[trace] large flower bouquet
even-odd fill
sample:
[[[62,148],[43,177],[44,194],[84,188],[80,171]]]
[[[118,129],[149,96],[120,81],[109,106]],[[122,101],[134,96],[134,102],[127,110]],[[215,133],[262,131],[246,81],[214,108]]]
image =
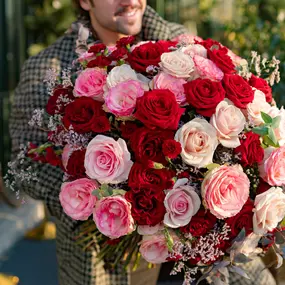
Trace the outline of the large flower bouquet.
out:
[[[199,268],[205,273],[203,278],[212,275],[224,281],[228,270],[247,276],[238,264],[247,262],[273,247],[276,253],[278,266],[282,257],[282,246],[285,240],[282,225],[285,214],[285,196],[283,187],[285,183],[285,110],[276,107],[272,98],[271,87],[278,79],[278,60],[263,60],[254,52],[249,62],[239,57],[220,43],[210,39],[204,40],[197,38],[181,37],[174,41],[143,42],[133,45],[134,37],[120,39],[115,48],[109,48],[100,43],[78,49],[79,54],[72,67],[61,76],[50,72],[47,82],[50,94],[45,112],[37,109],[30,124],[34,125],[40,122],[41,127],[48,130],[48,142],[41,146],[30,145],[28,152],[30,158],[62,167],[65,174],[59,198],[65,213],[73,219],[83,221],[82,234],[76,241],[88,250],[95,243],[100,246],[97,260],[110,260],[112,267],[120,264],[137,266],[140,256],[152,265],[175,260],[174,273],[185,271],[185,284],[190,284]]]

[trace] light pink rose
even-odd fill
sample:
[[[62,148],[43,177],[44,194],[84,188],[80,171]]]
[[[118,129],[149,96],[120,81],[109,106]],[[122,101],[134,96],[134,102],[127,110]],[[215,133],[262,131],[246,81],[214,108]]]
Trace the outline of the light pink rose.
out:
[[[212,163],[213,155],[216,148],[218,144],[217,135],[215,128],[204,119],[196,118],[185,124],[176,132],[175,137],[176,141],[180,142],[182,149],[181,155],[182,159],[186,164],[200,168]]]
[[[163,230],[164,227],[162,223],[158,224],[154,226],[144,225],[140,225],[137,227],[137,231],[139,235],[151,235],[155,234],[160,231]]]
[[[259,234],[265,234],[266,232],[274,230],[277,226],[280,221],[282,221],[285,216],[285,195],[281,187],[271,187],[270,189],[263,193],[256,196],[254,204],[256,206],[253,210],[254,213],[253,218],[253,227],[254,233]]]
[[[185,79],[189,78],[191,74],[194,70],[194,63],[191,57],[185,54],[180,50],[176,50],[176,51],[164,53],[161,56],[161,61],[159,64],[163,71],[178,78],[185,78]]]
[[[183,34],[178,36],[171,40],[175,42],[176,41],[180,43],[189,44],[194,44],[196,41],[199,42],[203,41],[203,39],[197,36],[189,34]]]
[[[200,199],[194,188],[188,185],[185,185],[183,179],[179,179],[175,184],[172,190],[169,190],[165,198],[164,203],[166,209],[166,213],[164,217],[164,224],[171,228],[176,228],[184,226],[188,224],[193,216],[196,214],[200,207],[201,203]]]
[[[82,53],[78,59],[79,62],[86,62],[84,61],[88,62],[96,58],[96,54],[95,56],[94,53],[90,53],[87,51],[83,53]]]
[[[122,117],[123,116],[128,116],[132,115],[135,109],[136,105],[137,98],[144,96],[144,91],[141,86],[140,82],[133,80],[129,80],[124,82],[119,83],[114,87],[108,90],[107,94],[106,92],[105,103],[106,111],[112,113],[116,116]]]
[[[151,235],[143,236],[143,238],[139,250],[142,256],[147,262],[155,264],[158,264],[166,262],[169,254],[167,244],[167,242],[164,235],[162,234],[158,234],[156,235]]]
[[[216,128],[217,132],[218,139],[223,146],[230,148],[235,148],[240,145],[240,141],[238,135],[243,131],[246,121],[244,116],[240,109],[235,106],[232,102],[228,100],[224,100],[217,105],[215,113],[211,118],[210,123]]]
[[[265,149],[265,153],[264,160],[260,163],[259,167],[260,175],[269,185],[274,186],[284,186],[285,184],[285,145],[281,147],[276,149],[270,147]]]
[[[153,82],[153,89],[169,89],[175,95],[177,103],[180,104],[184,105],[186,102],[186,96],[184,92],[184,88],[183,85],[187,83],[186,82],[185,80],[181,78],[177,78],[164,72],[160,73],[154,77]]]
[[[126,235],[134,231],[135,227],[134,226],[134,221],[131,214],[131,205],[124,197],[120,196],[111,196],[103,198],[97,202],[93,214],[93,218],[98,229],[102,233],[106,236],[112,239],[118,238],[122,236]]]
[[[223,165],[214,169],[207,174],[202,183],[202,195],[204,202],[205,207],[209,209],[212,214],[221,219],[232,217],[239,213],[249,196],[250,181],[240,165],[236,165],[232,166]]]
[[[229,49],[228,50],[228,54],[227,54],[231,59],[234,65],[237,66],[241,65],[244,62],[246,62],[246,60],[240,57],[233,52]]]
[[[84,164],[86,171],[86,173],[90,178],[98,180],[101,184],[106,183],[115,184],[120,183],[127,180],[129,173],[133,163],[125,141],[120,138],[116,141],[113,138],[102,135],[97,135],[90,141],[87,147]]]
[[[223,79],[224,75],[224,73],[217,67],[215,63],[208,59],[198,55],[194,55],[193,59],[195,66],[195,73],[197,73],[201,79],[209,79],[215,81],[220,81]]]
[[[118,84],[129,80],[137,80],[137,75],[135,71],[129,66],[131,65],[124,64],[123,65],[117,66],[112,69],[109,73],[107,77],[107,84],[108,88],[110,88],[114,87]]]
[[[183,47],[182,49],[183,53],[184,53],[192,57],[192,58],[196,55],[201,56],[199,57],[207,58],[207,49],[203,46],[199,44],[194,44],[190,45],[186,46],[188,47]]]
[[[104,92],[104,88],[106,84],[106,73],[104,70],[97,68],[88,68],[86,69],[80,73],[75,82],[74,91],[74,96],[79,97],[85,96],[86,97],[90,97],[94,99],[95,100],[103,102],[104,101],[103,96]]]
[[[59,199],[65,213],[73,219],[76,220],[87,220],[92,213],[95,206],[97,200],[96,196],[92,195],[92,192],[98,188],[98,184],[96,182],[86,178],[82,178],[71,182],[66,182],[62,184]]]

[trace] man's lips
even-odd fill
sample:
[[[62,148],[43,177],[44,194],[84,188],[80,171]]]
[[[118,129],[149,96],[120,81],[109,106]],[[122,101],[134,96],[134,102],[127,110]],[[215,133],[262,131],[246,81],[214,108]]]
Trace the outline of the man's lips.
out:
[[[140,8],[141,7],[135,7],[131,8],[124,8],[118,9],[120,10],[116,12],[115,16],[130,17],[131,17],[135,16],[137,12]]]

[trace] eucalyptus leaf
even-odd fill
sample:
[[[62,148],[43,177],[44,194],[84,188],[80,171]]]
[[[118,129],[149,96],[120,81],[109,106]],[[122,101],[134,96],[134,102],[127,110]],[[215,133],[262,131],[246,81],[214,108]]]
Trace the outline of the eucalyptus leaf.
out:
[[[261,111],[261,116],[263,120],[265,123],[266,124],[272,124],[273,120],[271,116]]]
[[[229,269],[229,270],[238,274],[242,276],[247,279],[251,279],[250,278],[244,270],[239,267],[232,265]]]
[[[272,128],[271,127],[268,131],[268,136],[270,140],[275,144],[273,145],[277,145],[278,143],[278,141]]]
[[[272,125],[271,125],[273,129],[275,129],[279,127],[281,119],[281,116],[276,116],[278,117],[273,118],[272,123]]]
[[[123,195],[121,196],[125,195],[126,191],[121,189],[114,189],[113,191],[113,195]]]
[[[275,233],[275,243],[279,245],[285,245],[285,231],[281,232],[277,231]]]
[[[92,195],[97,197],[98,200],[102,199],[101,198],[100,192],[97,190],[93,190],[92,193]]]
[[[249,258],[245,255],[241,253],[240,253],[234,256],[234,262],[237,263],[247,263],[253,260]]]
[[[263,143],[268,144],[266,145],[272,146],[276,148],[277,147],[279,147],[279,145],[278,141],[276,145],[268,136],[264,136],[263,139]]]
[[[233,240],[233,244],[235,242],[240,242],[244,240],[246,236],[246,232],[244,227],[239,233],[237,237]]]
[[[269,128],[266,126],[261,126],[259,127],[254,127],[252,130],[252,131],[260,136],[262,136],[262,137],[267,135],[268,133]]]
[[[216,163],[212,163],[206,166],[206,168],[210,171],[218,167],[220,167],[220,165]]]

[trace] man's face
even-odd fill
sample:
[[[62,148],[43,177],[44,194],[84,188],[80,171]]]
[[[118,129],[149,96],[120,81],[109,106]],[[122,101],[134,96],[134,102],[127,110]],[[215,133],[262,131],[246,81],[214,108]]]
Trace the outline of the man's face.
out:
[[[97,22],[98,25],[105,29],[122,34],[127,35],[134,35],[138,34],[141,30],[142,24],[142,19],[146,6],[146,0],[84,0],[89,2],[89,12],[92,20]]]

